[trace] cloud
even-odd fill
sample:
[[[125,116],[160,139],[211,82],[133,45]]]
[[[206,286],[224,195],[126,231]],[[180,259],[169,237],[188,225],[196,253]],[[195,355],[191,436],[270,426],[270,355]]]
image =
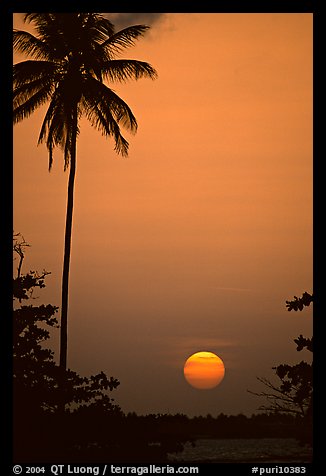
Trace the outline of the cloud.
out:
[[[104,15],[115,25],[116,30],[119,30],[131,25],[142,24],[150,26],[156,23],[162,19],[165,13],[108,13]]]
[[[231,347],[235,347],[239,345],[232,340],[217,338],[207,337],[208,338],[202,337],[185,337],[178,339],[178,347],[185,351],[191,349],[196,349],[190,352],[202,351],[212,352],[216,352],[211,349],[225,349]]]
[[[180,366],[180,362],[184,362],[191,354],[198,352],[212,352],[220,356],[232,353],[235,348],[239,349],[239,344],[233,340],[230,339],[209,337],[177,337],[165,338],[165,346],[161,352],[166,362],[167,360],[172,367]]]

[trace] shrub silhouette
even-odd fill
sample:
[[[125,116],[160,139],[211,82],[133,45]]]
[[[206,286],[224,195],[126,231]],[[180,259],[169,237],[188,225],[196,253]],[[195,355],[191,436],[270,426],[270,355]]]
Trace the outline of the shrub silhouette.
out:
[[[14,461],[18,463],[59,463],[112,462],[162,462],[167,460],[167,453],[181,451],[183,447],[183,443],[189,439],[183,431],[175,431],[175,427],[167,429],[160,415],[149,415],[145,417],[139,417],[134,414],[126,415],[107,393],[117,388],[119,381],[113,377],[107,377],[104,371],[89,377],[84,377],[71,370],[65,370],[54,362],[54,352],[44,346],[52,331],[59,327],[56,317],[58,307],[50,304],[45,305],[21,304],[35,299],[33,293],[36,288],[44,289],[46,276],[51,273],[44,271],[40,274],[34,271],[21,275],[25,243],[19,235],[15,235],[14,250],[20,258],[17,275],[13,280],[13,296],[14,300],[13,321],[13,400],[14,422],[13,428],[14,438],[13,445]]]
[[[285,413],[292,414],[298,417],[296,421],[298,422],[297,436],[300,441],[304,443],[312,444],[312,422],[313,400],[313,364],[302,361],[295,365],[281,364],[273,368],[280,382],[278,386],[274,384],[269,380],[265,378],[258,378],[269,390],[260,393],[250,392],[255,395],[265,397],[270,404],[262,406],[259,409],[280,413]],[[296,295],[292,301],[286,301],[286,306],[289,311],[301,311],[313,302],[313,296],[305,291],[300,299]],[[297,346],[297,351],[300,352],[304,349],[313,353],[313,338],[306,338],[301,335],[293,341]]]
[[[14,423],[14,458],[21,461],[35,461],[48,458],[53,461],[60,455],[69,455],[75,445],[74,440],[75,434],[69,431],[61,431],[69,427],[70,415],[81,407],[89,410],[101,408],[101,412],[111,416],[122,415],[120,407],[106,393],[113,390],[120,384],[116,378],[106,376],[104,372],[88,377],[83,377],[71,370],[64,371],[54,362],[54,353],[43,345],[49,339],[51,329],[58,328],[58,322],[55,315],[59,307],[49,304],[36,306],[32,304],[22,304],[22,302],[34,299],[33,292],[36,288],[44,289],[46,276],[51,273],[44,271],[40,274],[35,271],[31,271],[26,274],[21,275],[21,267],[24,255],[25,242],[21,240],[19,235],[15,235],[14,246],[14,252],[18,254],[20,258],[17,276],[13,278],[13,298],[14,302],[13,317],[13,401]],[[63,401],[67,410],[63,413],[59,409]],[[64,380],[66,386],[58,385]]]

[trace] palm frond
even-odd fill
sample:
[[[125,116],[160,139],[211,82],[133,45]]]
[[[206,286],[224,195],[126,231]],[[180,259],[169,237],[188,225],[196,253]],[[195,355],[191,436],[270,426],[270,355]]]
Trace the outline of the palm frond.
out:
[[[54,78],[55,74],[60,73],[60,66],[55,63],[48,61],[42,61],[28,60],[15,64],[13,67],[13,84],[14,88],[19,87],[36,80],[41,79]]]
[[[123,82],[128,80],[133,79],[137,80],[144,77],[149,78],[153,80],[157,78],[157,73],[155,69],[148,63],[137,60],[123,59],[113,60],[105,62],[102,67],[103,73],[109,80]]]
[[[59,106],[56,111],[51,120],[49,124],[46,144],[49,151],[53,149],[59,145],[64,152],[64,170],[66,170],[69,164],[71,145],[71,136],[69,124],[64,109]],[[49,170],[51,170],[52,165],[51,156],[49,156]]]
[[[71,143],[71,137],[72,133],[71,126],[71,110],[66,108],[64,103],[62,100],[62,93],[60,85],[53,94],[50,104],[43,121],[38,140],[38,144],[43,143],[46,139],[46,144],[49,151],[49,170],[51,170],[53,158],[53,150],[56,146],[60,146],[64,152],[64,170],[68,167],[69,163]]]
[[[100,110],[104,117],[108,116],[109,118],[113,116],[116,122],[121,125],[132,133],[136,133],[137,129],[137,121],[131,109],[126,102],[121,99],[115,92],[104,84],[92,78],[90,78],[84,82],[83,91],[83,95],[91,111],[95,105],[96,110]],[[87,114],[88,110],[84,108],[85,113]]]
[[[47,45],[51,59],[64,59],[69,53],[69,42],[67,42],[67,37],[73,38],[78,36],[76,33],[76,24],[77,14],[67,13],[30,13],[25,15],[24,19],[25,21],[34,23],[34,27],[38,35],[38,39]]]
[[[102,47],[108,52],[110,57],[113,58],[116,54],[120,52],[126,48],[134,45],[136,40],[143,35],[150,28],[145,25],[135,25],[123,29],[115,33],[102,43]]]
[[[13,30],[13,48],[18,52],[31,56],[36,59],[48,59],[50,55],[49,49],[46,43],[40,40],[40,39],[28,32],[19,30]]]
[[[58,25],[55,25],[56,21],[56,14],[50,13],[28,13],[24,15],[24,22],[29,23],[33,23],[34,27],[38,34],[41,39],[45,40],[51,36],[51,33],[55,33],[55,29],[58,30]]]
[[[21,106],[31,97],[44,88],[49,88],[50,96],[53,89],[53,84],[51,80],[45,82],[43,78],[42,79],[38,79],[34,81],[21,86],[13,91],[13,108],[15,109],[20,106]]]
[[[115,144],[114,151],[115,149],[116,153],[122,155],[123,157],[127,157],[128,156],[129,144],[127,140],[123,137],[117,124],[113,124],[113,125]]]
[[[47,102],[51,96],[52,90],[51,85],[47,84],[31,96],[24,102],[15,107],[13,111],[13,120],[14,124],[15,124],[28,117],[41,105]]]
[[[92,36],[92,41],[95,41],[101,44],[114,34],[114,26],[108,19],[103,17],[104,16],[99,14],[93,13],[85,14],[84,27],[83,29],[85,33],[87,33]]]
[[[41,24],[48,23],[51,18],[53,18],[53,14],[47,13],[26,13],[24,16],[24,22],[29,23],[34,22],[37,24]]]
[[[54,80],[56,73],[56,69],[53,63],[37,61],[34,62],[20,63],[14,66],[13,75],[13,107],[15,109],[21,106],[33,96],[41,90],[46,91],[48,88],[48,93],[50,96],[53,90],[55,81]],[[37,63],[37,68],[31,64],[29,63]]]
[[[91,109],[84,98],[87,106],[87,112],[86,116],[90,121],[93,127],[102,132],[102,135],[109,137],[113,137],[115,141],[115,145],[114,150],[119,154],[125,157],[129,156],[128,155],[129,143],[122,135],[119,126],[112,115],[107,112],[107,114],[103,114],[99,107],[94,104]]]
[[[85,115],[93,127],[100,131],[104,136],[113,137],[115,141],[115,151],[123,156],[127,156],[128,154],[129,143],[122,135],[120,130],[119,123],[122,119],[121,114],[117,114],[117,111],[110,105],[108,105],[107,101],[100,97],[95,100],[93,94],[84,94],[82,98],[81,104]],[[131,118],[127,119],[129,123],[132,117],[133,122],[133,129],[134,131],[137,125],[136,120],[130,110]]]
[[[47,141],[46,145],[49,152],[49,164],[48,168],[50,172],[52,167],[53,161],[53,150],[56,144],[55,143],[53,139],[49,134],[48,132],[51,124],[51,120],[53,116],[55,109],[55,100],[52,96],[52,99],[49,107],[43,121],[38,141],[38,145],[44,142],[44,140],[48,140]]]
[[[51,101],[44,118],[43,121],[40,132],[38,140],[38,144],[43,143],[47,136],[50,123],[57,107],[58,101],[58,95],[56,90],[52,95]]]

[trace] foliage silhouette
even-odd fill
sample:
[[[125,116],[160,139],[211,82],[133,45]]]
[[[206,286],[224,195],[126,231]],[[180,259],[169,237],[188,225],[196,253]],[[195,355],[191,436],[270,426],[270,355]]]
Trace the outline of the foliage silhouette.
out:
[[[291,301],[286,301],[286,306],[288,309],[288,311],[295,310],[293,311],[298,311],[298,310],[302,311],[305,306],[309,306],[312,301],[313,303],[313,295],[310,294],[306,292],[304,292],[301,298],[294,296],[294,299]]]
[[[19,271],[13,279],[13,297],[14,301],[13,318],[13,400],[14,422],[14,449],[17,456],[24,459],[35,457],[35,444],[39,452],[50,439],[51,430],[46,430],[44,423],[50,419],[59,421],[58,408],[63,400],[67,407],[67,411],[61,418],[67,418],[72,411],[77,411],[79,407],[96,408],[100,406],[102,410],[113,415],[122,414],[120,407],[108,396],[107,391],[112,391],[119,385],[119,381],[112,377],[108,378],[103,372],[89,377],[83,377],[71,370],[64,370],[55,364],[53,351],[44,347],[44,343],[49,339],[51,329],[58,328],[58,322],[55,315],[59,307],[50,304],[37,306],[21,304],[22,299],[26,301],[31,300],[34,287],[45,288],[45,278],[49,273],[45,271],[41,274],[31,271],[23,276],[20,271],[23,259],[25,242],[20,241],[19,234],[14,236],[14,252],[18,254],[20,258]],[[65,388],[59,385],[64,371]],[[29,438],[34,433],[34,440]],[[47,438],[43,438],[46,432]],[[39,433],[40,428],[44,429]]]
[[[34,288],[44,289],[47,271],[40,273],[32,271],[26,274],[21,273],[26,243],[19,235],[15,235],[14,252],[20,257],[16,275],[13,280],[14,307],[13,314],[13,396],[14,463],[39,463],[105,463],[168,463],[170,454],[181,452],[186,442],[194,443],[199,438],[293,438],[298,436],[298,428],[302,428],[303,417],[298,414],[271,411],[249,417],[242,414],[234,415],[201,416],[190,418],[183,414],[170,415],[164,414],[153,414],[138,416],[135,412],[124,414],[108,393],[119,385],[118,380],[102,373],[84,378],[71,370],[65,371],[65,388],[59,385],[63,370],[54,362],[54,353],[45,346],[51,332],[58,328],[56,314],[58,307],[50,304],[37,306],[22,304],[21,301],[36,300],[33,294]],[[294,380],[291,366],[278,366],[279,377],[284,379],[288,375]],[[310,347],[310,340],[300,341],[300,346]],[[64,399],[66,412],[58,411]],[[303,458],[310,458],[309,454],[303,454]]]
[[[142,25],[133,25],[115,33],[113,24],[101,14],[95,13],[26,13],[23,21],[35,24],[36,36],[25,31],[13,30],[13,45],[15,50],[32,58],[14,65],[13,72],[13,93],[14,107],[13,118],[14,124],[28,117],[41,105],[50,102],[42,124],[38,142],[45,142],[49,153],[49,170],[52,166],[54,148],[60,146],[64,153],[64,170],[70,167],[68,190],[62,283],[61,327],[60,350],[60,366],[65,370],[67,365],[67,339],[68,293],[72,224],[75,174],[76,170],[76,144],[79,131],[79,120],[83,114],[97,130],[101,131],[102,135],[113,138],[115,142],[115,152],[127,157],[129,144],[121,133],[120,125],[134,134],[137,129],[137,121],[130,108],[112,89],[105,85],[104,81],[121,82],[131,79],[137,80],[143,77],[156,78],[157,74],[154,68],[146,62],[128,59],[117,59],[118,55],[144,34],[149,27]]]
[[[14,238],[14,251],[19,257],[19,271],[13,279],[13,402],[14,458],[15,462],[45,463],[62,462],[97,462],[117,461],[152,462],[166,461],[167,453],[181,451],[184,442],[190,439],[180,431],[166,429],[159,416],[155,414],[145,418],[124,415],[121,409],[108,394],[120,384],[116,378],[106,376],[104,372],[86,378],[71,370],[64,370],[54,362],[54,352],[44,346],[52,331],[59,327],[55,314],[59,308],[50,304],[37,306],[22,304],[21,301],[29,301],[36,287],[41,289],[45,287],[45,278],[49,273],[44,271],[41,275],[34,271],[25,274],[21,274],[25,242],[18,233]],[[61,411],[62,401],[66,411]],[[60,384],[64,379],[65,387]]]
[[[293,414],[297,416],[299,425],[298,438],[303,442],[311,444],[312,440],[312,422],[313,400],[313,364],[302,361],[295,365],[281,364],[273,368],[277,377],[281,382],[278,386],[274,384],[269,380],[265,378],[258,378],[258,380],[268,388],[268,391],[259,393],[251,392],[252,394],[266,398],[269,404],[260,407],[261,410]],[[299,298],[295,296],[293,301],[286,301],[287,310],[302,311],[304,307],[308,307],[313,301],[313,295],[306,292]],[[306,338],[301,335],[293,341],[297,344],[297,351],[307,350],[313,353],[313,338]]]

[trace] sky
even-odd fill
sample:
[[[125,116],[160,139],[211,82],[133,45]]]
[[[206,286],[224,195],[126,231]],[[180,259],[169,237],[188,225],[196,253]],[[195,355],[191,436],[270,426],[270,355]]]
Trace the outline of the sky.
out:
[[[183,413],[188,415],[253,414],[266,402],[248,392],[266,390],[256,377],[265,377],[277,383],[272,367],[284,363],[295,364],[303,359],[309,361],[309,355],[297,352],[293,340],[301,334],[308,337],[312,335],[312,309],[288,313],[285,301],[312,291],[312,14],[294,13],[273,14],[243,13],[168,13],[159,15],[124,14],[109,16],[118,26],[150,22],[151,28],[135,47],[124,51],[123,57],[148,61],[158,72],[158,80],[145,79],[110,86],[131,106],[140,126],[135,136],[124,134],[130,143],[129,158],[117,157],[112,140],[105,139],[83,119],[77,146],[77,163],[71,261],[68,327],[68,367],[84,375],[104,372],[119,379],[121,385],[111,395],[125,412],[150,413]],[[48,154],[45,146],[36,144],[45,110],[44,106],[30,118],[14,126],[14,231],[21,233],[29,244],[23,271],[45,269],[51,272],[35,304],[48,303],[60,306],[61,283],[68,172],[63,171],[62,150],[55,151],[53,170],[48,173]],[[214,352],[224,361],[225,377],[216,388],[207,390],[194,389],[184,378],[183,367],[189,355],[201,351]],[[59,334],[56,330],[49,342],[59,360]],[[31,29],[23,23],[21,14],[14,14],[14,28]],[[24,59],[17,54],[15,62]]]

